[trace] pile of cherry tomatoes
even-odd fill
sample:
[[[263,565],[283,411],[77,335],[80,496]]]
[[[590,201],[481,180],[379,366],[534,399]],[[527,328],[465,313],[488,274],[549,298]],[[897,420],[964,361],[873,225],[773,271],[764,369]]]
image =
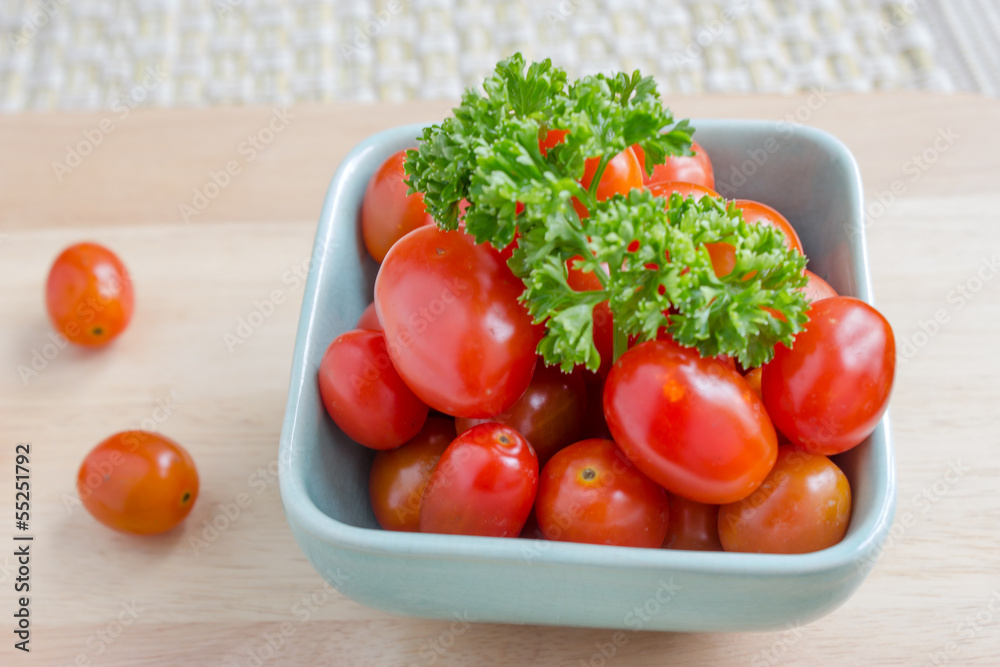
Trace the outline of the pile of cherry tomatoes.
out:
[[[851,491],[847,478],[829,457],[859,445],[875,428],[887,406],[894,375],[895,351],[891,328],[883,316],[861,300],[839,296],[822,278],[807,271],[808,322],[790,348],[778,344],[773,360],[759,368],[742,368],[730,357],[705,358],[663,336],[634,346],[612,362],[612,325],[605,302],[594,309],[593,338],[603,362],[597,373],[579,367],[568,373],[544,365],[535,353],[542,331],[518,300],[524,286],[506,266],[512,248],[497,250],[460,230],[442,231],[425,212],[420,193],[407,194],[402,151],[388,158],[370,181],[361,209],[360,226],[366,249],[380,265],[372,302],[353,329],[333,339],[319,366],[319,389],[330,418],[352,439],[377,451],[370,472],[369,493],[374,515],[384,529],[487,536],[540,538],[598,544],[800,554],[829,547],[841,540],[851,519]],[[599,200],[640,187],[660,195],[717,196],[710,157],[695,143],[692,157],[670,157],[646,176],[643,153],[629,148],[610,161],[597,188]],[[793,226],[777,211],[761,202],[736,200],[747,222],[778,227],[792,249],[804,251]],[[707,247],[717,276],[733,271],[732,247],[720,242]],[[600,289],[593,275],[567,266],[568,284],[574,291]],[[541,143],[543,150],[561,139],[554,130]]]

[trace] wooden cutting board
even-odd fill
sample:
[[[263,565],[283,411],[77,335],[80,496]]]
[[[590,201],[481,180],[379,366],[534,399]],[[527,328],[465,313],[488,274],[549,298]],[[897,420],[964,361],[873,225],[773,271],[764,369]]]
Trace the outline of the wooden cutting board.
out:
[[[711,635],[629,633],[621,643],[608,631],[535,626],[462,625],[396,617],[358,605],[328,588],[293,543],[279,503],[276,458],[298,313],[314,232],[326,187],[341,157],[362,138],[387,126],[442,118],[450,105],[315,106],[0,116],[0,440],[0,619],[0,664],[93,665],[321,665],[500,664],[845,665],[995,664],[1000,651],[1000,442],[996,421],[1000,399],[1000,279],[994,280],[1000,235],[1000,102],[971,97],[910,94],[860,96],[823,93],[810,96],[677,98],[671,102],[678,116],[795,119],[834,132],[858,157],[871,207],[868,231],[875,294],[898,337],[900,363],[892,406],[900,496],[892,540],[865,584],[841,609],[816,623],[771,634]],[[132,427],[156,428],[187,446],[199,464],[203,493],[183,528],[161,537],[138,540],[98,526],[74,501],[76,469],[89,448],[114,431]],[[120,253],[136,281],[137,309],[129,331],[106,351],[63,350],[51,341],[41,293],[50,263],[63,246],[86,238],[106,244]],[[17,443],[31,444],[30,656],[15,650],[14,457]],[[239,346],[225,337],[259,308],[269,313]],[[271,310],[262,303],[278,292],[282,302]]]

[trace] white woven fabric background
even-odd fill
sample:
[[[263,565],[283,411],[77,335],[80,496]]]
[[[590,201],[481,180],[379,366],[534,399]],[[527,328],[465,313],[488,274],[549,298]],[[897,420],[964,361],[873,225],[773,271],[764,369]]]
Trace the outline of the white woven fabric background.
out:
[[[820,86],[830,90],[925,89],[1000,94],[1000,10],[992,0],[331,0],[0,0],[0,110],[94,109],[117,106],[191,106],[286,103],[299,100],[386,101],[456,97],[466,86],[477,85],[498,59],[520,49],[530,60],[550,57],[574,76],[592,72],[638,68],[657,77],[664,94],[711,92],[788,92]]]

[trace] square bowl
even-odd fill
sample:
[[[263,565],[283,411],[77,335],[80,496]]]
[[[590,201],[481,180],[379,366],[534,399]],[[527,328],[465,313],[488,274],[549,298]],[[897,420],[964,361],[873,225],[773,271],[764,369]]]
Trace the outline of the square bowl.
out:
[[[864,580],[890,527],[895,507],[895,477],[888,414],[864,443],[835,459],[852,484],[853,505],[849,531],[840,543],[822,551],[799,555],[713,553],[591,545],[537,540],[391,532],[380,529],[369,505],[367,482],[373,453],[345,436],[327,415],[318,392],[317,371],[326,346],[338,335],[352,328],[371,298],[377,266],[367,254],[359,234],[358,213],[369,177],[391,153],[415,144],[423,126],[409,124],[366,138],[344,159],[330,185],[320,219],[300,317],[279,458],[281,499],[295,540],[318,571],[343,594],[370,607],[401,614],[429,618],[596,627],[613,629],[691,631],[748,631],[781,629],[815,620],[840,606]],[[712,157],[719,192],[727,197],[756,199],[775,207],[789,219],[802,239],[812,269],[841,293],[872,302],[863,228],[861,178],[854,158],[842,143],[820,130],[783,123],[722,120],[695,121],[698,141]]]

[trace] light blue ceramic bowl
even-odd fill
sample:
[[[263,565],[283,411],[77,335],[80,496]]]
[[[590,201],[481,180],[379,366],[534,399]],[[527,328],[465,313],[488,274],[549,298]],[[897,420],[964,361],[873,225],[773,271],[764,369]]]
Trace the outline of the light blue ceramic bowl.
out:
[[[443,619],[464,618],[479,621],[681,631],[740,631],[784,629],[788,623],[805,624],[840,606],[863,581],[891,524],[895,502],[895,476],[888,417],[864,444],[836,459],[851,482],[854,504],[849,530],[841,544],[806,556],[690,552],[509,539],[387,532],[379,529],[368,503],[367,480],[373,452],[349,440],[326,415],[318,392],[317,369],[326,347],[338,334],[352,328],[371,297],[377,266],[366,254],[359,232],[358,215],[367,180],[389,154],[413,144],[422,127],[413,125],[385,131],[362,141],[343,161],[329,188],[317,232],[314,253],[303,302],[280,449],[280,489],[285,512],[297,542],[318,571],[345,595],[365,605],[400,614]],[[712,157],[719,190],[725,195],[760,200],[784,212],[800,234],[813,271],[826,278],[838,292],[872,301],[863,231],[861,182],[856,162],[844,145],[829,135],[811,128],[764,122],[707,120],[695,122],[698,140]]]

